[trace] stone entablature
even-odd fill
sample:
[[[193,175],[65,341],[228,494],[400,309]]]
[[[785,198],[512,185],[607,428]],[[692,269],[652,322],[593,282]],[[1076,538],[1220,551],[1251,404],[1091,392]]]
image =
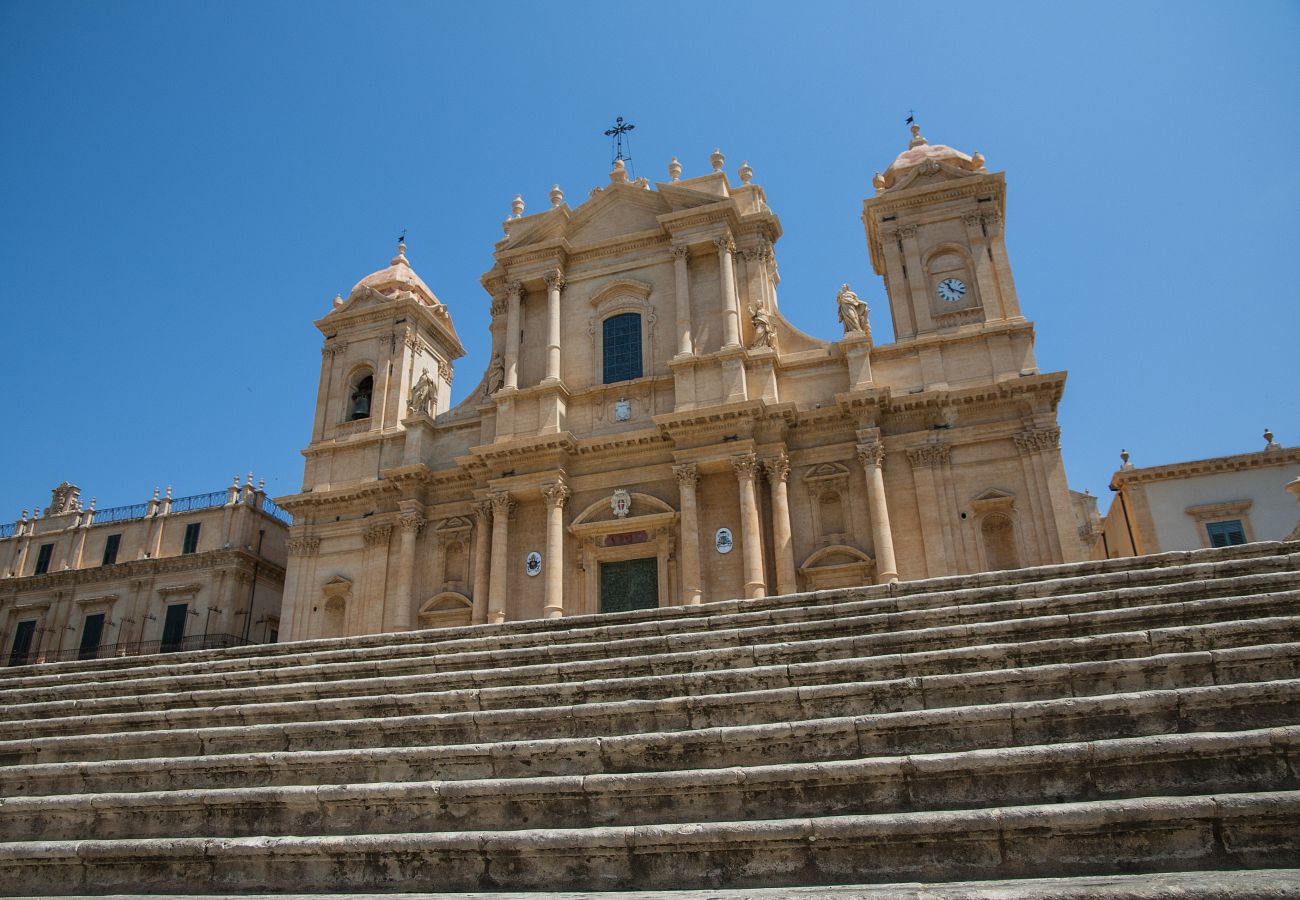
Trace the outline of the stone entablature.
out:
[[[686,603],[796,591],[858,578],[885,581],[975,571],[985,567],[1073,561],[1084,553],[1060,457],[1056,412],[1065,373],[1039,373],[1033,354],[1033,325],[1021,317],[1002,237],[1004,179],[941,151],[940,169],[900,177],[864,204],[864,221],[895,320],[896,344],[875,345],[865,303],[847,284],[825,301],[828,321],[843,324],[843,340],[823,341],[797,331],[779,312],[776,248],[782,229],[747,165],[734,185],[714,153],[711,173],[685,179],[676,165],[667,182],[631,181],[620,167],[577,208],[553,189],[550,208],[528,216],[517,197],[482,282],[491,312],[491,344],[480,381],[457,408],[444,406],[450,381],[411,357],[426,345],[447,377],[460,349],[440,301],[445,330],[417,328],[423,344],[397,338],[434,313],[384,283],[416,278],[403,253],[317,324],[327,339],[348,349],[323,365],[315,433],[305,453],[304,491],[281,501],[295,514],[294,539],[313,542],[314,553],[291,558],[287,589],[287,632],[297,639],[437,623],[490,622],[598,611],[601,573],[622,560],[653,560],[659,603]],[[369,539],[370,529],[416,514],[431,523],[463,518],[467,531],[450,549],[458,577],[449,577],[439,539],[418,526]],[[613,546],[582,515],[631,497],[631,516],[667,516],[637,528],[612,525]],[[997,516],[974,516],[971,502],[994,491],[1011,500]],[[353,586],[327,619],[323,586],[336,576]],[[360,391],[357,373],[391,371],[392,380]],[[814,492],[807,476],[828,466],[839,474]],[[367,415],[339,423],[348,403]],[[935,284],[955,300],[930,297]]]
[[[6,569],[0,587],[0,666],[106,654],[125,655],[158,650],[166,637],[167,649],[272,640],[278,625],[289,529],[259,483],[255,488],[251,474],[241,487],[238,477],[226,491],[175,499],[170,490],[138,506],[104,510],[81,506],[74,486],[60,485],[44,515],[29,518],[25,510],[9,537],[0,541],[0,561]],[[184,621],[165,634],[168,608],[184,605]]]

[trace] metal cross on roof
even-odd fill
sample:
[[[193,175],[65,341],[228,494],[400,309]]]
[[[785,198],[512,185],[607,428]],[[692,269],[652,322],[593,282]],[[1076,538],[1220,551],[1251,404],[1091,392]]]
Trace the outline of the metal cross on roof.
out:
[[[624,143],[626,134],[636,127],[632,123],[625,123],[624,117],[618,116],[616,120],[615,126],[605,131],[604,135],[614,138],[614,156],[612,163],[621,160],[631,160],[630,154],[625,154]],[[630,151],[630,138],[627,143]]]

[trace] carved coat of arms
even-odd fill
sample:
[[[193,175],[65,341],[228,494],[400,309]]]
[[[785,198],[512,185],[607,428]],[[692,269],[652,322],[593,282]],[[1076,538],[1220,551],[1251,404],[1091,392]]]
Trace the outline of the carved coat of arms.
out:
[[[631,497],[629,492],[625,489],[618,489],[613,494],[611,500],[611,507],[614,515],[619,518],[623,518],[629,515],[631,507]]]

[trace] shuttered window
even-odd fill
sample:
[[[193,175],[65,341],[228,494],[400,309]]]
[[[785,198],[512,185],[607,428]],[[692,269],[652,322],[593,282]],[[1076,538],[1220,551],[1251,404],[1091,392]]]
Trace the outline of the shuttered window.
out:
[[[1241,520],[1232,520],[1228,521],[1206,523],[1206,527],[1212,547],[1222,547],[1245,544],[1247,540]]]
[[[46,574],[49,570],[54,544],[42,544],[39,549],[34,572],[37,575]]]
[[[183,554],[194,554],[197,550],[201,523],[191,523],[186,526],[182,551]]]
[[[102,565],[111,565],[116,564],[120,545],[121,534],[114,534],[107,537],[102,561]]]

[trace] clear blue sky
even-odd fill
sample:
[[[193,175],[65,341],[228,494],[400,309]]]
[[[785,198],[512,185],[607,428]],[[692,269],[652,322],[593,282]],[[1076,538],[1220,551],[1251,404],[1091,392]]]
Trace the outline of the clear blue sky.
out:
[[[1023,308],[1037,324],[1040,368],[1071,373],[1060,417],[1070,484],[1103,496],[1121,445],[1142,465],[1259,449],[1266,424],[1287,444],[1300,443],[1297,361],[1300,357],[1300,3],[504,3],[2,2],[0,15],[0,356],[8,385],[0,457],[0,520],[11,521],[68,478],[103,507],[140,501],[169,481],[180,495],[217,490],[251,467],[276,495],[298,490],[318,379],[320,334],[312,326],[336,294],[387,262],[404,227],[415,267],[449,307],[470,354],[456,367],[457,400],[485,367],[489,299],[477,283],[517,191],[535,212],[558,181],[574,204],[606,179],[611,149],[601,133],[620,114],[637,124],[631,145],[636,172],[660,180],[677,154],[689,175],[706,172],[709,151],[720,145],[731,173],[747,159],[786,229],[778,248],[783,313],[813,335],[836,337],[834,289],[847,280],[870,302],[877,340],[891,340],[881,281],[872,274],[859,214],[873,175],[904,148],[909,108],[930,140],[980,152],[1009,179],[1008,241]]]

